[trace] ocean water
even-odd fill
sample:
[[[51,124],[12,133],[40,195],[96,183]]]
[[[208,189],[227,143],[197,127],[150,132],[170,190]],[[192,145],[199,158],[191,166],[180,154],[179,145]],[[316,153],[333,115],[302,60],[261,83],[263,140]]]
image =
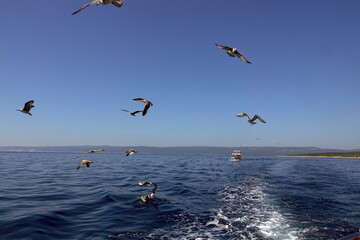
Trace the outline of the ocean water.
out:
[[[182,239],[186,240],[219,239],[294,239],[337,239],[357,231],[360,226],[360,159],[355,159],[250,157],[246,157],[240,162],[231,162],[227,156],[135,155],[127,157],[121,154],[95,153],[80,159],[78,154],[48,153],[0,153],[0,239],[88,239],[93,240],[116,239]],[[145,203],[140,202],[139,196],[151,193],[151,187],[137,185],[138,181],[152,181],[158,185],[158,191],[152,201]],[[94,161],[90,168],[75,169],[81,159],[88,159]]]

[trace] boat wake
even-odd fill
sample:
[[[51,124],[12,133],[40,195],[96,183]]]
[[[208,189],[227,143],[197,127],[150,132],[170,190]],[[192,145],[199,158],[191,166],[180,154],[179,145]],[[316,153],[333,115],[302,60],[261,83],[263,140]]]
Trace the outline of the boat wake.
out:
[[[165,230],[164,228],[156,230],[147,237],[150,239],[180,239],[185,240],[192,239],[196,240],[211,239],[259,239],[296,240],[301,238],[297,229],[291,226],[291,221],[285,217],[276,206],[272,204],[264,190],[267,184],[259,176],[247,178],[237,186],[227,186],[218,192],[219,200],[224,203],[221,208],[212,210],[209,216],[201,216],[193,214],[183,214],[179,215],[178,224],[170,229]]]

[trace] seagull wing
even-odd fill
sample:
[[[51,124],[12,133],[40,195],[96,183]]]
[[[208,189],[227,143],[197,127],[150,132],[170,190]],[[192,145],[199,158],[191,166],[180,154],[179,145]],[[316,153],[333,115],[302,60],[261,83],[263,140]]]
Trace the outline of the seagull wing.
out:
[[[89,161],[86,163],[87,167],[90,167],[90,164],[93,163]]]
[[[235,51],[235,55],[241,59],[243,61],[249,64],[251,64],[251,62],[244,57],[245,56],[240,53],[241,52]]]
[[[122,111],[129,112],[131,111],[123,109],[122,110]]]
[[[32,105],[34,102],[34,100],[29,100],[31,101],[26,102],[24,106],[23,110],[28,112],[32,109],[31,108],[35,107]]]
[[[92,2],[88,3],[83,6],[78,10],[72,13],[72,15],[79,13],[81,11],[87,7],[93,4],[96,4],[102,1],[100,0],[93,0]]]
[[[241,113],[236,115],[238,117],[243,117],[246,116],[250,121],[250,117],[245,113]]]
[[[148,101],[145,106],[143,111],[142,116],[145,116],[148,110],[152,104],[152,103]]]
[[[123,4],[123,0],[112,0],[111,3],[116,6],[119,7],[121,7]]]
[[[259,119],[261,122],[266,123],[266,121],[264,119],[257,115],[253,115],[255,116],[250,120],[252,121],[256,121],[254,120]]]
[[[215,44],[216,46],[221,49],[228,51],[232,51],[233,49],[229,47],[220,45],[219,46],[216,42]]]
[[[77,167],[76,171],[77,170],[79,169],[86,163],[84,161],[86,160],[82,160]]]
[[[137,111],[133,112],[134,115],[138,114],[136,113],[144,112],[142,111]]]
[[[132,100],[136,101],[146,101],[146,99],[142,98],[136,98]]]

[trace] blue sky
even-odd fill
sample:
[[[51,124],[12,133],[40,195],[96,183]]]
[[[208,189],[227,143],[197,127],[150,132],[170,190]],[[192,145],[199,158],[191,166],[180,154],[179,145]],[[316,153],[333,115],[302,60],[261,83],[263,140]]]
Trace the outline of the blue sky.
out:
[[[227,0],[222,2],[210,0],[157,1],[139,0],[124,0],[124,7],[106,6],[91,6],[74,16],[70,14],[88,1],[68,0],[56,1],[40,0],[36,1],[4,1],[0,9],[0,83],[0,146],[104,145],[193,146],[308,146],[348,149],[360,148],[360,44],[360,1],[354,0],[255,1]],[[140,116],[132,117],[120,109],[139,110],[144,105],[131,99],[141,97],[151,100],[154,105],[145,117]],[[236,58],[229,58],[225,52],[215,47],[215,43],[235,47],[254,64],[247,64]],[[251,126],[245,119],[234,116],[241,112],[261,115],[268,123]],[[32,118],[15,110],[30,99],[35,100]]]

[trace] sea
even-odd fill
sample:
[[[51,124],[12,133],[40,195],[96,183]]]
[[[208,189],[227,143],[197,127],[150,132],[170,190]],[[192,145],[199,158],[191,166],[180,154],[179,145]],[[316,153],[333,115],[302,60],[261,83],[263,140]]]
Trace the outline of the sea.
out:
[[[360,159],[269,157],[245,157],[239,162],[230,161],[230,156],[161,155],[132,155],[103,153],[89,154],[79,158],[80,154],[68,153],[4,153],[0,154],[0,239],[9,240],[13,239],[40,240],[58,239],[101,240],[165,240],[169,239],[190,240],[217,239],[221,240],[244,239],[267,240],[337,239],[358,231],[360,227]],[[146,203],[140,202],[140,196],[151,193],[152,186],[139,186],[138,181],[147,181],[156,183],[158,187],[155,197]],[[76,171],[77,164],[84,158],[95,162],[88,168],[85,166]]]

